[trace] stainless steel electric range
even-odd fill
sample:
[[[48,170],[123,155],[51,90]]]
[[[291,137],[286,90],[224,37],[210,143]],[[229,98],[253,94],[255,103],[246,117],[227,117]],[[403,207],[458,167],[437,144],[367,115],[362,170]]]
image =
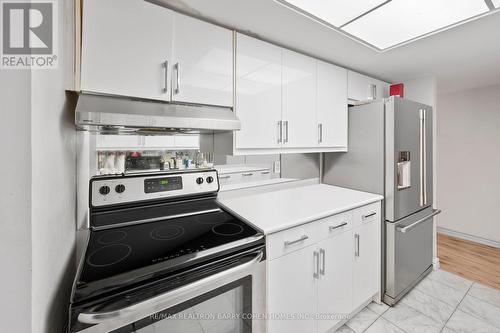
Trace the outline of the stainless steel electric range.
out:
[[[69,332],[114,332],[169,333],[226,332],[231,333],[264,332],[265,326],[261,316],[265,310],[265,242],[263,233],[220,208],[216,200],[219,187],[216,170],[204,170],[101,177],[91,178],[89,191],[90,225],[88,241],[75,279],[69,314]]]

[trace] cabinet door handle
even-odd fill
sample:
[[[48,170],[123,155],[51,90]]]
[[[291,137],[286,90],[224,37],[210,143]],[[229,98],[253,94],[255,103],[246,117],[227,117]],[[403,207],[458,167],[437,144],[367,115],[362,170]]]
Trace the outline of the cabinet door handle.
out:
[[[323,125],[324,124],[320,123],[318,125],[318,143],[322,143],[323,141]]]
[[[325,250],[321,248],[319,252],[320,256],[321,256],[322,266],[320,270],[319,269],[319,274],[321,275],[325,275],[325,270],[326,254]]]
[[[228,179],[232,177],[229,175],[221,175],[217,178],[222,179]]]
[[[253,176],[253,173],[243,173],[242,176],[244,177]]]
[[[302,242],[308,239],[309,237],[306,235],[302,235],[300,238],[292,241],[285,241],[284,243],[285,247],[288,246],[301,242]]]
[[[364,220],[376,215],[376,212],[372,212],[366,215],[362,215],[362,220]]]
[[[314,265],[315,265],[314,269],[313,278],[319,279],[319,253],[316,251],[313,252]]]
[[[358,257],[360,256],[360,236],[359,234],[355,234],[355,256]]]
[[[164,70],[164,84],[163,93],[167,93],[168,91],[168,73],[169,63],[167,59],[163,64]]]
[[[283,128],[282,121],[278,121],[277,123],[278,133],[278,143],[282,143],[282,139],[284,138],[282,138]]]
[[[285,134],[284,143],[288,143],[289,139],[289,123],[288,121],[284,121]]]
[[[270,174],[270,171],[263,171],[262,170],[261,175],[265,175]]]
[[[339,225],[333,226],[329,226],[329,231],[333,231],[334,230],[342,227],[348,224],[347,222],[344,222]]]
[[[174,65],[174,69],[176,73],[176,85],[175,94],[179,94],[180,92],[180,67],[179,63],[177,63]]]

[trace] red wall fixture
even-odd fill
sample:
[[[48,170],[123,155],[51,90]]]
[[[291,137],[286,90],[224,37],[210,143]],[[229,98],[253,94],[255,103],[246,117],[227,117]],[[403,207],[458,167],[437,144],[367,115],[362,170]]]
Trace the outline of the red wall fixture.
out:
[[[390,85],[390,96],[398,96],[402,98],[404,97],[404,84],[402,83],[398,83],[400,84],[396,84]]]

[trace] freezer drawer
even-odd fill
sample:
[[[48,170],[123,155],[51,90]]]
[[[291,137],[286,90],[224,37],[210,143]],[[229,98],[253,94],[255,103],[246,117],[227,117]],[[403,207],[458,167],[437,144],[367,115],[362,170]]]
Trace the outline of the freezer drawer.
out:
[[[390,222],[386,221],[386,296],[384,300],[393,305],[432,269],[433,249],[433,216],[440,212],[429,207],[415,214],[395,222]]]

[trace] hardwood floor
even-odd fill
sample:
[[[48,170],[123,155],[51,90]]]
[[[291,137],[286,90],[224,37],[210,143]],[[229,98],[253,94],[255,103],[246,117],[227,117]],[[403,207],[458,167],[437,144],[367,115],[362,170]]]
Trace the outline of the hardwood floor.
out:
[[[461,239],[437,233],[437,249],[441,267],[444,270],[463,277],[472,281],[492,287],[500,290],[500,249],[493,247]]]

